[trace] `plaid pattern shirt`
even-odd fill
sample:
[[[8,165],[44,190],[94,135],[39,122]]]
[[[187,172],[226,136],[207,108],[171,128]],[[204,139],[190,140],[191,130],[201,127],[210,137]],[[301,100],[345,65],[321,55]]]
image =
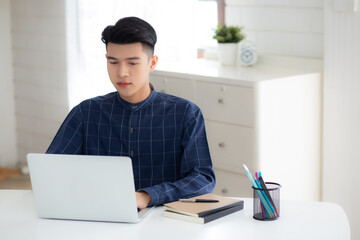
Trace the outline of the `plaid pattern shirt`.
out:
[[[136,190],[146,191],[152,198],[150,205],[157,205],[211,192],[215,185],[215,175],[213,170],[206,136],[204,120],[200,109],[190,101],[173,96],[157,92],[153,90],[149,97],[143,101],[135,104],[129,103],[122,99],[117,92],[111,93],[84,101],[72,109],[64,121],[48,149],[46,153],[63,154],[129,156],[132,161],[135,186]]]

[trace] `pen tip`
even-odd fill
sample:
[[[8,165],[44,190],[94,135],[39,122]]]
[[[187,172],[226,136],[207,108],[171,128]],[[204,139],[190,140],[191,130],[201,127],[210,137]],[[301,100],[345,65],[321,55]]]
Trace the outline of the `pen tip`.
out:
[[[246,171],[248,171],[248,169],[246,165],[244,163],[243,166]]]

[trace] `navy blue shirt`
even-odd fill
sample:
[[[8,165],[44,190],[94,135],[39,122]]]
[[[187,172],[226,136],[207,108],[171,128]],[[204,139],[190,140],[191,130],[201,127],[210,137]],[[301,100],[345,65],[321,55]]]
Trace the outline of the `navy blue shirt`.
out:
[[[132,161],[135,185],[137,191],[146,191],[152,198],[150,205],[157,205],[211,192],[215,185],[215,177],[210,156],[206,135],[204,121],[201,111],[196,105],[184,99],[158,92],[153,90],[149,97],[141,102],[134,104],[125,101],[116,92],[86,100],[73,108],[64,121],[48,149],[46,153],[63,154],[129,156]]]

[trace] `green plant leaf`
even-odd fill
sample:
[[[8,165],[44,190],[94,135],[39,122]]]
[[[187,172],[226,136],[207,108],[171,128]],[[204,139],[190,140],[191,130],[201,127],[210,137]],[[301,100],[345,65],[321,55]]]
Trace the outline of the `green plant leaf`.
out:
[[[245,37],[243,33],[241,33],[242,28],[241,28],[237,26],[231,26],[221,25],[219,24],[216,29],[215,29],[213,38],[217,40],[219,44],[220,43],[237,43],[241,41]]]

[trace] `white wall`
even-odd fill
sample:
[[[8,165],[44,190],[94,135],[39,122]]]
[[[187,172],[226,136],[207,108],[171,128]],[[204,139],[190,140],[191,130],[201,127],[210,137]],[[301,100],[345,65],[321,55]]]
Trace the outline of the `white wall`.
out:
[[[360,231],[359,227],[360,219],[360,209],[359,205],[360,199],[359,177],[360,169],[360,44],[360,10],[355,13],[350,11],[346,12],[337,11],[332,4],[336,1],[325,1],[325,44],[324,67],[324,97],[323,172],[323,200],[339,203],[345,210],[350,221],[351,235],[351,239],[360,239]],[[350,3],[355,1],[345,1],[343,3]]]
[[[244,27],[244,31],[246,35],[247,39],[255,43],[257,47],[257,51],[262,54],[272,54],[292,57],[323,58],[323,0],[226,0],[225,17],[225,21],[227,25],[238,25]]]
[[[10,4],[10,0],[0,0],[0,72],[0,81],[1,85],[0,90],[0,167],[15,167],[17,163],[16,144],[15,113],[14,102],[14,89],[12,68],[11,33]]]
[[[13,44],[15,99],[18,148],[19,159],[20,163],[24,163],[27,152],[45,152],[61,123],[64,119],[68,111],[67,88],[66,65],[65,4],[65,0],[11,0],[11,16]]]

